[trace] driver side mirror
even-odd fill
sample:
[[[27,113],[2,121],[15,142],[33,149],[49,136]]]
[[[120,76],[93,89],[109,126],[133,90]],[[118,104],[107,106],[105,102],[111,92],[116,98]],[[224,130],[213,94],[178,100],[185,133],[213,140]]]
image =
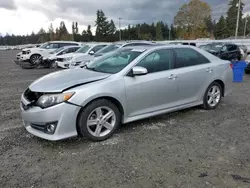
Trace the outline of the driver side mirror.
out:
[[[132,68],[130,75],[133,76],[137,76],[146,75],[148,72],[146,68],[140,66],[136,66]]]
[[[90,51],[89,53],[90,55],[94,55],[94,51]]]

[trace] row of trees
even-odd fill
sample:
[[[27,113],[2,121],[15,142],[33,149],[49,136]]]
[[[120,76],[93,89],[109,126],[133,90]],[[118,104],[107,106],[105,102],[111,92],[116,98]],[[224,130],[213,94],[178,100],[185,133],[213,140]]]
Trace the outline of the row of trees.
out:
[[[208,38],[213,38],[220,39],[234,36],[235,32],[238,8],[237,7],[238,0],[230,0],[228,10],[226,16],[221,16],[218,21],[212,20],[211,11],[211,7],[207,3],[200,0],[191,0],[190,2],[182,5],[174,18],[174,21],[172,25],[168,25],[162,21],[150,24],[146,23],[131,25],[121,31],[123,40],[166,40]],[[102,10],[98,10],[96,14],[96,19],[95,23],[96,31],[94,36],[92,33],[90,24],[85,31],[79,32],[78,23],[73,21],[72,26],[72,32],[69,33],[63,21],[60,24],[55,30],[52,24],[49,27],[47,32],[42,28],[37,34],[33,33],[30,35],[23,36],[15,35],[7,35],[4,37],[0,37],[0,45],[14,45],[32,43],[40,43],[51,40],[64,40],[87,41],[107,41],[111,42],[119,40],[119,32],[116,28],[115,24],[113,20],[109,20]],[[243,35],[246,19],[248,19],[249,21],[246,28],[246,34],[250,33],[250,17],[243,18],[244,3],[241,2],[239,24],[239,35]]]

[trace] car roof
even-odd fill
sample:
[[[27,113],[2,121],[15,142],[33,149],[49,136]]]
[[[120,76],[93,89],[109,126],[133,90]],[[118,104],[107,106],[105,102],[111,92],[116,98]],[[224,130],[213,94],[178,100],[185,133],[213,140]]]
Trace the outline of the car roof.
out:
[[[138,43],[142,43],[151,44],[156,42],[148,41],[135,40],[133,41],[120,41],[112,43],[113,44],[123,45],[126,44]]]
[[[65,49],[69,48],[78,47],[76,48],[81,48],[81,46],[77,45],[71,45],[73,46],[68,46],[60,47]]]
[[[81,44],[81,42],[69,41],[48,41],[48,43],[68,43],[77,44]]]

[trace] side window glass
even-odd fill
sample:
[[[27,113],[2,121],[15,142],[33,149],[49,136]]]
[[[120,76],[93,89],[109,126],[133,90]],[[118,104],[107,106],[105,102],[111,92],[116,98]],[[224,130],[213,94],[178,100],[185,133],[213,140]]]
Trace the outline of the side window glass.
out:
[[[233,45],[229,45],[228,48],[229,53],[230,51],[234,51],[237,50],[237,46]]]
[[[97,52],[98,51],[104,47],[106,46],[104,45],[101,45],[94,47],[91,51]]]
[[[146,68],[148,71],[148,73],[151,73],[163,71],[173,69],[174,62],[174,58],[172,50],[168,49],[163,49],[159,50],[155,50],[157,51],[151,53],[148,55],[135,66],[140,66]]]
[[[203,64],[205,63],[209,63],[209,60],[201,54],[198,52],[192,49],[186,48],[178,48],[174,49],[176,56],[176,68],[186,67],[190,66]]]

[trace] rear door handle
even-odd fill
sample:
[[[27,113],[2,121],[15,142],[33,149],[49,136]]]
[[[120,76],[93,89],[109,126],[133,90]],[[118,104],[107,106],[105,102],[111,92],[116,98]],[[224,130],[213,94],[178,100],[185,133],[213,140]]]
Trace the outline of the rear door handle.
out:
[[[172,74],[168,77],[168,78],[172,80],[174,80],[178,77],[176,75]]]

